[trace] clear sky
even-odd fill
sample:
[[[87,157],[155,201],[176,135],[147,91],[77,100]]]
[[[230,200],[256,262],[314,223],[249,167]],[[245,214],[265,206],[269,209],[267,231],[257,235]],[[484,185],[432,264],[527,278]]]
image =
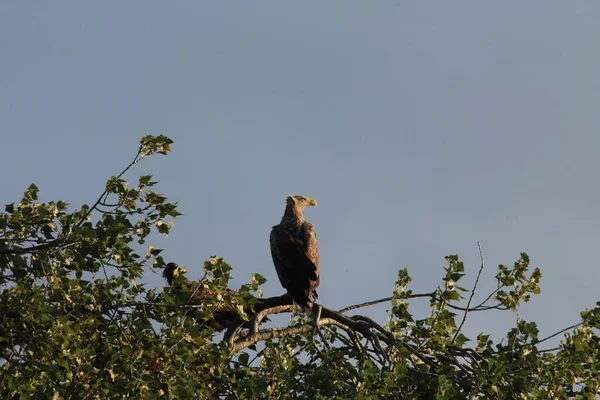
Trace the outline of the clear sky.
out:
[[[7,0],[0,2],[0,124],[2,135],[2,204],[16,201],[32,181],[40,187],[43,199],[63,199],[75,205],[93,202],[110,176],[120,171],[134,155],[140,136],[165,134],[175,141],[171,156],[153,158],[128,176],[152,172],[160,182],[158,190],[179,203],[182,213],[171,236],[158,242],[166,258],[187,266],[190,278],[201,277],[201,261],[214,254],[224,257],[234,268],[234,286],[248,281],[253,271],[266,275],[265,296],[282,294],[272,263],[268,243],[270,227],[280,221],[286,195],[294,193],[316,198],[320,205],[304,212],[318,232],[321,257],[320,303],[332,309],[391,295],[398,268],[408,267],[415,292],[430,291],[441,282],[445,255],[457,253],[467,263],[469,287],[480,265],[476,242],[481,240],[487,265],[476,301],[493,288],[496,264],[512,264],[522,250],[529,253],[535,266],[543,268],[542,293],[520,311],[519,317],[537,321],[546,334],[579,320],[578,312],[600,300],[598,257],[600,114],[599,3],[554,1],[510,2],[418,2],[364,1],[160,2],[156,1],[42,2]],[[501,333],[515,321],[516,314],[508,312],[473,317],[468,333],[490,330]],[[426,316],[427,302],[418,298],[411,309],[420,317]],[[385,322],[385,305],[362,311]],[[152,286],[163,284],[150,270],[145,280]]]

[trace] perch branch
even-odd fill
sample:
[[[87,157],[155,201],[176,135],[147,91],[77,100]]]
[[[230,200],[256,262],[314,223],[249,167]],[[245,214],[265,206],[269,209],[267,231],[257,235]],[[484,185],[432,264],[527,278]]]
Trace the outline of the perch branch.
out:
[[[394,297],[388,297],[376,300],[357,304],[346,307],[337,311],[340,313],[344,313],[348,311],[356,309],[391,301]],[[436,292],[432,292],[430,293],[426,293],[410,294],[401,298],[413,298],[428,297],[432,297]]]

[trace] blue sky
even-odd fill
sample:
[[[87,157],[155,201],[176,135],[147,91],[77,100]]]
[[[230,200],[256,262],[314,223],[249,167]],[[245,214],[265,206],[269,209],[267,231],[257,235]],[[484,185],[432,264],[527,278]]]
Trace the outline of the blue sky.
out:
[[[224,257],[234,268],[234,286],[246,282],[254,271],[268,278],[265,296],[282,294],[269,253],[268,235],[283,213],[284,199],[290,192],[317,198],[320,206],[305,213],[318,232],[322,267],[320,299],[325,307],[337,308],[390,295],[398,268],[408,267],[415,291],[426,292],[440,284],[445,255],[457,253],[467,263],[469,286],[474,280],[479,264],[477,241],[482,243],[487,264],[476,300],[493,288],[496,264],[510,264],[525,250],[543,271],[542,292],[518,316],[537,321],[546,334],[577,321],[579,310],[593,306],[600,296],[597,286],[600,276],[595,247],[600,241],[598,226],[600,122],[600,54],[597,50],[599,4],[550,1],[516,2],[272,2],[67,2],[53,3],[6,1],[0,2],[0,125],[4,144],[0,164],[3,174],[2,204],[16,201],[31,182],[38,184],[44,199],[63,199],[75,205],[93,202],[109,176],[120,171],[134,155],[140,136],[166,134],[175,141],[173,154],[142,164],[130,177],[150,172],[161,182],[157,189],[179,204],[182,215],[170,237],[157,240],[166,258],[187,266],[190,278],[201,276],[201,261],[214,254]],[[516,320],[511,312],[474,316],[466,333],[491,330],[500,334]],[[426,300],[416,300],[411,308],[420,318],[427,312]],[[385,305],[362,311],[385,322]],[[158,275],[147,273],[148,285],[162,285]]]

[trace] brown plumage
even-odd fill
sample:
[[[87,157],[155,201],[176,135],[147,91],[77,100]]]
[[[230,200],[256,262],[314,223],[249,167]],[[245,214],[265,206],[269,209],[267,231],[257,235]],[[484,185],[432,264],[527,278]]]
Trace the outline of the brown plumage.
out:
[[[182,281],[180,285],[173,285],[175,280],[175,274],[179,267],[175,262],[169,262],[163,271],[163,276],[171,287],[182,294],[189,304],[199,304],[208,301],[214,301],[217,294],[213,291],[205,288],[197,282],[186,279]],[[200,324],[206,324],[212,327],[217,331],[221,331],[228,328],[238,315],[235,305],[223,303],[219,303],[214,305],[213,317],[208,320],[196,320]],[[229,294],[235,294],[233,290],[224,287],[221,292]]]
[[[306,206],[317,206],[316,200],[302,196],[289,196],[286,200],[286,209],[279,225],[273,226],[270,236],[271,253],[278,277],[281,283],[295,303],[304,308],[310,308],[318,296],[316,289],[319,285],[319,260],[317,238],[312,225],[304,219],[303,211]]]

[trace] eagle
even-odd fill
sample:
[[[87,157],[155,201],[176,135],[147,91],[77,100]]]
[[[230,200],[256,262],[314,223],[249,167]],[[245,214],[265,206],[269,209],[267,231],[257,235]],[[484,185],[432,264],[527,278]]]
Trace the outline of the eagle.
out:
[[[313,303],[318,297],[316,289],[319,285],[319,260],[317,238],[312,224],[304,220],[303,211],[307,206],[317,206],[317,201],[308,197],[292,195],[287,197],[285,211],[280,223],[272,228],[270,236],[270,244],[273,261],[277,274],[282,286],[286,289],[288,294],[296,304],[305,309],[311,308]]]
[[[179,284],[175,284],[175,275],[179,268],[177,264],[173,262],[169,262],[163,271],[163,277],[182,301],[192,304],[199,304],[205,302],[216,300],[216,293],[208,289],[196,282],[186,279]],[[197,323],[210,326],[219,332],[228,328],[238,315],[235,305],[223,303],[217,304],[214,310],[212,318],[206,321],[197,319]],[[223,288],[223,292],[232,295],[234,291],[227,288]]]
[[[163,271],[163,277],[168,283],[178,302],[196,305],[207,303],[211,305],[212,318],[206,319],[197,319],[196,322],[203,326],[209,326],[220,332],[231,327],[234,322],[244,322],[239,320],[241,308],[250,317],[254,316],[257,312],[266,307],[262,306],[262,299],[256,299],[256,306],[251,306],[247,305],[241,306],[238,301],[234,299],[230,302],[217,302],[217,292],[206,288],[202,284],[186,279],[182,280],[181,283],[176,282],[175,277],[179,272],[179,266],[174,262],[169,262]],[[235,298],[239,293],[231,289],[224,287],[220,287],[220,293]],[[251,320],[242,324],[242,328],[250,328]],[[263,317],[260,323],[265,323],[271,320],[267,317]],[[193,311],[189,314],[193,315]]]

